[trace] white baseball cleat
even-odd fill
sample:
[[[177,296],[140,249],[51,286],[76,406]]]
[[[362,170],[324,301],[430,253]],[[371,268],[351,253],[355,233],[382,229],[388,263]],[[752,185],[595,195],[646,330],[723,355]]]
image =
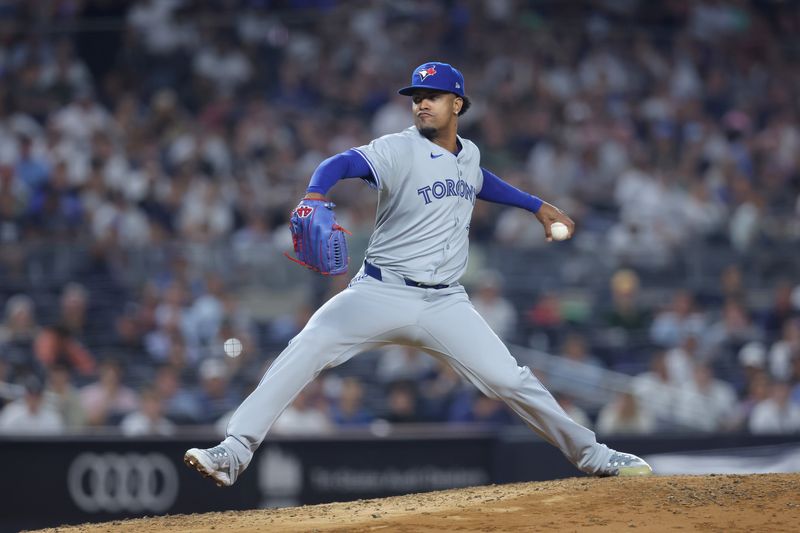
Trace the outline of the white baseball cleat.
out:
[[[230,486],[235,483],[238,472],[238,460],[224,445],[220,444],[212,448],[206,449],[191,448],[184,454],[184,461],[186,465],[195,469],[205,477],[209,477],[213,479],[219,487]]]
[[[652,469],[649,464],[639,457],[635,455],[611,450],[612,452],[607,463],[596,475],[605,477],[612,476],[646,476],[652,474]]]

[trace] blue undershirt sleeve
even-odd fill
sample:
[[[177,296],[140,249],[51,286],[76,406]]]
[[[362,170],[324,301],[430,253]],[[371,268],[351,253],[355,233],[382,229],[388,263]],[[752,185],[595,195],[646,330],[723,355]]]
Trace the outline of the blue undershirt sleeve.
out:
[[[341,179],[350,178],[361,178],[370,183],[375,184],[375,179],[366,161],[359,153],[351,149],[328,158],[319,165],[311,177],[309,185],[307,189],[307,193],[313,193],[326,194],[332,188],[335,183]]]
[[[477,197],[485,201],[518,207],[528,210],[534,213],[538,212],[543,202],[540,198],[520,190],[507,183],[491,172],[481,167],[483,178],[483,185]]]

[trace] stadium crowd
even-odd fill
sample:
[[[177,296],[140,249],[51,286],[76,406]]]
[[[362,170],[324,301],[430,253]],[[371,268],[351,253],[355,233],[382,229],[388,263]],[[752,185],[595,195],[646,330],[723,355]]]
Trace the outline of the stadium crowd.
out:
[[[395,94],[414,66],[429,58],[445,59],[462,69],[474,105],[461,121],[462,134],[482,147],[482,164],[510,182],[563,208],[576,219],[579,232],[562,257],[582,252],[605,259],[590,285],[573,282],[525,292],[518,277],[510,288],[500,264],[474,277],[469,289],[477,309],[505,341],[544,349],[562,359],[569,373],[541,376],[573,416],[604,434],[670,431],[779,433],[800,431],[800,74],[796,35],[800,29],[800,9],[790,3],[709,0],[552,2],[494,1],[178,0],[14,0],[0,3],[0,378],[0,432],[56,433],[114,425],[127,435],[172,435],[184,425],[207,424],[219,427],[321,300],[343,287],[347,280],[328,281],[298,305],[274,302],[283,312],[259,317],[242,296],[263,277],[286,267],[276,259],[288,247],[287,214],[301,196],[316,165],[333,154],[411,125],[408,100]],[[449,367],[411,349],[399,347],[361,357],[313,382],[276,423],[276,433],[317,433],[384,420],[391,423],[446,422],[504,425],[520,423],[505,407],[466,386]],[[477,201],[471,230],[473,246],[510,262],[554,253],[531,214]],[[332,192],[342,224],[354,232],[354,245],[368,236],[374,219],[375,193],[357,183],[341,183]],[[603,381],[606,369],[631,375],[630,386],[603,406],[581,404],[569,388]],[[703,286],[684,287],[679,266],[711,246],[733,258],[706,276]],[[788,249],[789,267],[755,279],[746,265]],[[240,337],[246,348],[238,359],[223,357],[222,340]],[[569,293],[589,294],[582,314],[569,305]],[[536,261],[526,267],[531,282],[541,276]]]

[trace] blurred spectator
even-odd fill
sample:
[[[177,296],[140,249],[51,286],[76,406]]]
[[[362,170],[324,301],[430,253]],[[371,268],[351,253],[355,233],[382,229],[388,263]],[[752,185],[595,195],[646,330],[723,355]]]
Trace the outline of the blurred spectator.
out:
[[[94,238],[98,241],[110,244],[113,243],[124,248],[143,248],[150,242],[151,230],[146,214],[137,206],[119,191],[110,190],[105,193],[105,198],[99,201],[92,214],[92,230]]]
[[[452,402],[466,389],[471,389],[472,385],[463,380],[450,365],[437,359],[432,373],[419,383],[420,407],[423,418],[432,421],[445,421],[450,411]]]
[[[765,372],[767,359],[767,350],[763,343],[754,341],[746,344],[738,351],[738,360],[742,376],[742,382],[738,384],[740,388],[746,390],[755,377]]]
[[[172,53],[182,46],[190,43],[194,36],[179,22],[178,11],[182,3],[177,0],[147,0],[135,3],[127,13],[127,21],[130,28],[134,30],[149,53],[156,55],[167,55]]]
[[[495,271],[485,271],[479,278],[477,285],[477,293],[471,296],[472,304],[496,334],[502,339],[507,341],[511,339],[516,328],[517,320],[516,311],[514,307],[503,295],[504,284],[501,275]]]
[[[94,376],[96,361],[90,352],[77,340],[73,337],[70,329],[63,325],[58,325],[41,329],[34,342],[34,351],[37,358],[47,369],[60,362],[69,366],[70,370],[79,374],[84,377]]]
[[[565,320],[562,312],[561,303],[557,295],[553,293],[544,293],[537,300],[526,312],[526,320],[527,324],[532,330],[529,343],[535,347],[545,350],[550,349],[557,342]]]
[[[657,351],[650,360],[650,370],[636,376],[632,382],[632,390],[639,404],[654,416],[657,422],[663,425],[674,420],[676,406],[681,396],[682,385],[671,382],[667,364],[667,354],[663,351]]]
[[[667,371],[670,381],[674,386],[681,387],[693,382],[693,369],[696,364],[705,362],[701,358],[698,352],[698,339],[694,336],[690,335],[685,337],[679,346],[670,349],[666,352],[665,361]]]
[[[790,401],[790,387],[788,383],[776,380],[772,385],[769,397],[761,401],[754,406],[749,419],[749,430],[755,434],[783,434],[800,432],[800,405]]]
[[[182,369],[188,362],[186,358],[185,342],[180,324],[178,315],[171,315],[155,328],[145,334],[143,341],[146,354],[149,356],[149,363],[158,365],[168,363],[176,366]]]
[[[698,181],[690,184],[687,197],[683,199],[683,211],[685,218],[684,231],[692,231],[701,237],[710,238],[717,234],[725,221],[726,211],[719,199],[714,197],[708,184]]]
[[[50,170],[46,160],[33,153],[33,139],[26,135],[20,135],[19,140],[19,156],[14,170],[18,178],[27,186],[29,194],[33,194],[43,188],[50,178]]]
[[[387,386],[387,410],[381,418],[391,423],[416,423],[425,421],[419,409],[419,401],[417,388],[414,382],[404,380],[400,380],[392,383]]]
[[[232,248],[237,257],[237,261],[241,264],[258,268],[268,265],[273,261],[276,255],[275,243],[264,213],[254,213],[247,215],[245,225],[234,232],[231,241]]]
[[[677,290],[674,295],[670,306],[656,315],[650,329],[651,339],[657,344],[670,347],[679,345],[689,336],[696,336],[701,335],[706,325],[704,315],[696,310],[693,294],[686,290]]]
[[[374,417],[366,408],[363,402],[364,393],[362,384],[358,379],[350,377],[342,380],[340,393],[336,402],[332,405],[330,410],[332,422],[339,427],[348,426],[363,426],[368,424],[372,421]]]
[[[656,232],[654,228],[644,226],[639,220],[629,220],[614,226],[608,235],[608,247],[614,257],[619,258],[620,262],[637,267],[654,269],[667,267],[672,258],[672,248],[665,237]],[[653,192],[653,198],[657,197],[660,192]]]
[[[210,81],[218,94],[230,94],[237,88],[250,80],[252,73],[252,69],[248,58],[240,49],[236,47],[230,35],[223,34],[213,38],[208,45],[201,47],[195,56],[193,64],[194,71],[197,75]]]
[[[205,290],[203,294],[195,298],[190,308],[186,309],[186,330],[192,337],[190,342],[206,349],[210,347],[212,341],[216,339],[223,320],[225,316],[224,301],[226,289],[224,281],[219,273],[210,273],[205,278]]]
[[[53,120],[54,127],[78,148],[87,147],[92,136],[96,133],[108,133],[114,131],[113,119],[106,109],[96,101],[93,89],[89,87],[81,87],[76,90],[74,100],[64,108],[55,113]]]
[[[746,389],[742,399],[735,406],[729,425],[730,429],[738,431],[742,431],[747,429],[747,425],[751,417],[754,407],[769,398],[771,382],[767,373],[763,369],[754,370],[746,385]]]
[[[199,370],[200,384],[195,394],[195,400],[198,406],[199,423],[211,424],[229,411],[236,407],[240,400],[230,385],[230,373],[225,361],[217,357],[210,357],[202,362]]]
[[[589,352],[589,346],[587,340],[582,334],[575,332],[570,332],[566,336],[559,352],[560,358],[555,361],[548,377],[548,387],[559,392],[576,388],[583,389],[593,389],[601,386],[603,379],[603,363]]]
[[[469,391],[462,394],[451,407],[451,411],[448,418],[448,422],[477,424],[496,427],[510,425],[516,422],[516,416],[509,409],[504,402],[488,397],[476,391]]]
[[[173,366],[166,364],[158,367],[153,381],[155,393],[159,396],[163,405],[163,413],[168,419],[177,424],[188,424],[197,422],[200,418],[200,408],[195,397],[187,388],[182,386],[179,371]]]
[[[81,388],[79,393],[82,406],[86,414],[87,424],[91,426],[112,425],[118,424],[122,417],[138,408],[139,402],[137,394],[130,388],[123,383],[123,370],[119,363],[114,360],[106,360],[101,363],[98,372],[99,376],[97,381]]]
[[[315,381],[298,394],[291,405],[284,410],[275,422],[271,430],[279,435],[316,435],[330,432],[333,428],[332,422],[326,410],[325,404],[321,394],[319,381]]]
[[[56,240],[70,240],[78,236],[83,217],[81,199],[76,188],[71,185],[68,180],[66,166],[61,163],[56,165],[49,181],[32,194],[28,207],[27,218],[29,229],[42,237],[49,235]],[[51,267],[56,265],[45,265]]]
[[[685,194],[677,191],[668,172],[655,170],[653,156],[646,156],[640,153],[634,153],[633,165],[622,174],[617,181],[614,196],[620,212],[620,222],[615,225],[608,234],[608,246],[613,254],[621,263],[652,270],[664,269],[674,257],[675,250],[685,236],[674,222],[677,214],[686,201]]]
[[[408,101],[400,95],[392,95],[392,98],[377,110],[373,117],[371,125],[371,131],[373,138],[376,138],[403,130],[411,125],[409,117],[409,108]]]
[[[198,345],[187,345],[185,331],[189,323],[187,304],[189,299],[185,288],[178,281],[172,281],[165,290],[163,299],[157,302],[153,311],[154,328],[146,334],[144,340],[145,348],[152,361],[158,364],[168,363],[181,368],[190,363],[196,363],[201,356]]]
[[[40,74],[39,82],[43,89],[48,92],[62,95],[64,97],[81,91],[90,89],[92,82],[91,74],[84,62],[75,56],[74,48],[71,41],[67,39],[61,39],[56,45],[52,61],[46,63]]]
[[[64,423],[59,413],[44,400],[44,386],[41,380],[32,374],[23,379],[25,392],[24,397],[8,404],[0,412],[0,433],[9,434],[34,435],[51,435],[63,433]]]
[[[723,305],[720,319],[708,326],[702,334],[700,350],[710,359],[732,360],[734,356],[742,346],[748,342],[760,340],[762,334],[751,319],[750,314],[741,301],[733,299],[727,299]]]
[[[218,184],[208,179],[194,178],[190,184],[188,189],[182,199],[182,204],[178,216],[178,227],[182,236],[190,241],[207,242],[222,237],[231,231],[234,222],[232,209],[221,192]]]
[[[634,395],[630,393],[621,393],[613,401],[602,408],[597,418],[596,431],[602,435],[644,435],[653,433],[656,429],[656,422],[652,415],[642,408]]]
[[[23,239],[23,233],[25,229],[25,213],[29,194],[23,185],[17,180],[11,167],[0,162],[0,246],[0,271],[7,283],[20,282],[24,277],[24,264],[27,253],[24,247],[18,246]]]
[[[408,380],[415,381],[423,378],[433,371],[437,361],[424,352],[414,347],[397,345],[392,345],[381,350],[376,369],[375,374],[379,381],[386,383],[401,380]]]
[[[86,423],[86,417],[78,389],[74,386],[71,380],[71,374],[68,366],[62,363],[57,363],[48,371],[47,387],[45,393],[48,400],[60,415],[64,423],[65,429],[74,430],[83,428]]]
[[[734,248],[741,253],[746,253],[751,249],[762,230],[761,222],[765,205],[764,198],[752,189],[752,184],[743,177],[737,177],[734,183],[739,187],[737,193],[741,202],[734,209],[731,215],[729,225],[729,239]]]
[[[162,400],[155,388],[144,388],[140,393],[139,408],[123,417],[120,423],[120,429],[123,435],[127,437],[148,436],[170,436],[174,434],[176,429],[173,423],[163,416],[164,407]]]
[[[632,333],[644,331],[649,326],[651,319],[646,309],[644,309],[638,300],[640,285],[639,277],[634,271],[627,269],[622,269],[615,272],[610,281],[611,295],[611,309],[605,313],[603,323],[610,327],[619,328]]]
[[[88,292],[84,286],[78,283],[73,282],[66,285],[62,292],[60,300],[60,325],[67,329],[71,337],[83,341],[85,336],[88,318],[87,314],[88,310]]]
[[[716,303],[724,303],[731,300],[741,302],[746,296],[746,290],[744,286],[744,275],[740,266],[734,263],[725,267],[720,274],[720,291],[721,301]]]
[[[715,378],[712,368],[704,364],[695,364],[693,380],[682,387],[675,406],[674,419],[684,427],[709,432],[725,430],[730,426],[734,408],[736,403],[736,393],[731,385]]]
[[[774,289],[773,296],[770,307],[764,311],[760,321],[766,337],[766,341],[773,341],[783,334],[785,322],[793,317],[800,317],[800,308],[796,308],[793,304],[792,299],[792,292],[793,288],[792,284],[785,280],[782,280],[777,283]]]
[[[152,363],[145,355],[145,349],[143,341],[144,332],[138,317],[138,310],[136,304],[126,304],[122,314],[118,316],[114,322],[115,331],[110,350],[113,358],[118,360],[128,369],[128,375],[133,381],[142,382],[152,378]]]
[[[163,291],[163,296],[161,300],[157,305],[154,316],[157,327],[166,328],[175,328],[183,335],[187,322],[188,310],[188,306],[190,299],[188,288],[179,280],[172,280]]]
[[[800,318],[795,318],[784,323],[782,334],[781,338],[774,343],[770,349],[768,354],[769,368],[769,372],[775,379],[784,381],[790,379],[792,371],[792,360],[800,357]]]
[[[704,287],[699,290],[697,296],[697,301],[707,308],[716,309],[720,308],[728,301],[735,301],[740,302],[745,306],[747,299],[747,291],[744,285],[745,281],[741,266],[737,263],[732,263],[725,266],[720,272],[718,285],[709,283],[707,287]]]
[[[5,306],[5,319],[0,326],[0,359],[6,363],[8,375],[6,379],[13,382],[18,377],[31,373],[43,376],[44,372],[41,362],[34,355],[34,340],[40,331],[35,319],[33,301],[28,295],[18,294],[7,299]]]

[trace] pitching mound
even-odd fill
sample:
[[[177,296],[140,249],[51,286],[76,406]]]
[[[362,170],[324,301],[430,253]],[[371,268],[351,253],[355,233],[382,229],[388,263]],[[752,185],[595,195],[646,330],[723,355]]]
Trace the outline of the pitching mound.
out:
[[[769,475],[727,475],[632,478],[576,478],[556,481],[489,486],[379,499],[271,510],[169,516],[58,528],[59,533],[91,533],[112,531],[116,533],[179,532],[361,532],[482,531],[486,532],[577,531],[605,532],[636,531],[794,532],[800,522],[800,474]]]

